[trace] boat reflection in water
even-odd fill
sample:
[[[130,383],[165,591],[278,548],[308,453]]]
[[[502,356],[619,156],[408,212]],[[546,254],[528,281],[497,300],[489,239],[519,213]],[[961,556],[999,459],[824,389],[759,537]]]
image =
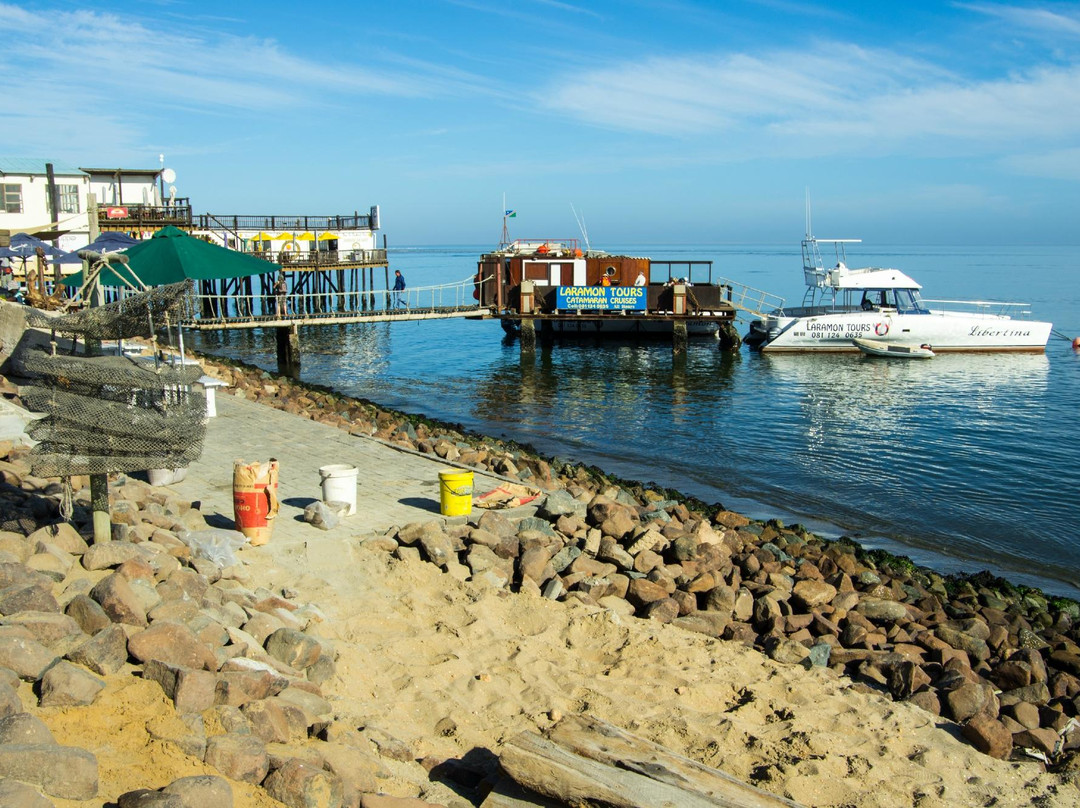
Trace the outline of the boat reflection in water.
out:
[[[839,355],[756,355],[753,362],[778,398],[767,416],[786,438],[774,455],[776,472],[795,501],[791,505],[796,512],[817,513],[857,532],[865,545],[883,547],[939,569],[972,571],[989,568],[1018,581],[1026,571],[1029,584],[1037,575],[1072,583],[1070,530],[1075,532],[1075,513],[1066,476],[1077,476],[1061,451],[1030,452],[1030,446],[1045,444],[1039,433],[1061,415],[1047,410],[1050,362],[1044,354],[947,354],[927,362],[879,362]],[[1039,528],[1017,514],[1038,513]],[[1061,532],[1045,529],[1048,524],[1061,526]],[[1051,559],[1038,564],[1032,558]]]

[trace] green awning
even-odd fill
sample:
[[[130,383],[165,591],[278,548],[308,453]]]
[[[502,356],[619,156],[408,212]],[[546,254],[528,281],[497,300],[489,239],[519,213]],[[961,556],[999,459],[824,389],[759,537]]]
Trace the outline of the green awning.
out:
[[[124,253],[129,259],[128,267],[147,287],[170,284],[190,279],[203,280],[242,277],[275,272],[281,269],[281,265],[215,245],[192,236],[174,226],[169,226],[160,230],[150,238],[128,248]],[[116,287],[127,285],[110,269],[101,271],[99,280],[102,285]],[[82,286],[84,273],[80,272],[64,278],[64,284],[70,286]],[[127,275],[122,268],[120,274]]]

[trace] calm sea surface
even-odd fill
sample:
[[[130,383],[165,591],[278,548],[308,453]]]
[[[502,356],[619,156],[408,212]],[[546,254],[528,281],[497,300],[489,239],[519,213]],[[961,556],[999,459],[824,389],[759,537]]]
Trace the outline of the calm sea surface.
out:
[[[530,444],[543,453],[600,466],[623,477],[659,483],[754,516],[801,522],[828,536],[851,535],[867,546],[887,549],[944,572],[990,570],[1013,581],[1080,598],[1080,358],[1067,342],[1052,337],[1045,355],[941,355],[928,362],[890,362],[855,356],[724,355],[711,340],[692,341],[687,356],[673,360],[669,343],[557,343],[526,362],[496,323],[453,320],[302,329],[302,378],[391,407],[461,424],[469,429]],[[1080,336],[1080,247],[878,248],[867,244],[849,250],[849,264],[895,266],[920,281],[926,298],[1016,300],[1030,303],[1034,318],[1053,321],[1056,331]],[[713,272],[799,303],[804,292],[798,243],[788,248],[733,245],[613,245],[605,249],[660,259],[715,261]],[[459,280],[473,273],[483,246],[391,250],[391,267],[402,271],[411,287]],[[220,336],[189,335],[197,348],[276,369],[273,334],[236,332]]]

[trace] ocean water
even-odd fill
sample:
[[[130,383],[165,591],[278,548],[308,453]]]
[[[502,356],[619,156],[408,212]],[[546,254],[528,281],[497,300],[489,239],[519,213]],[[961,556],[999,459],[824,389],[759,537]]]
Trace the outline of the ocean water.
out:
[[[302,378],[403,411],[421,413],[485,433],[530,444],[543,453],[599,466],[621,476],[667,486],[751,515],[802,523],[827,536],[849,535],[868,547],[888,549],[943,572],[991,571],[1013,581],[1080,598],[1080,440],[1076,435],[1080,394],[1080,357],[1065,340],[1052,338],[1044,355],[941,355],[928,362],[889,362],[852,356],[723,354],[712,340],[693,340],[685,357],[673,358],[669,342],[559,342],[523,359],[516,342],[506,339],[498,322],[452,320],[301,329]],[[856,245],[848,250],[849,265],[897,266],[921,283],[926,298],[1011,300],[1031,303],[1032,315],[1070,336],[1080,335],[1079,247],[880,247]],[[799,244],[789,246],[709,245],[612,245],[607,250],[674,260],[713,260],[713,273],[800,302],[803,290]],[[391,267],[402,271],[411,286],[448,282],[471,275],[484,245],[390,250]],[[255,331],[189,336],[197,348],[276,369],[273,334]]]

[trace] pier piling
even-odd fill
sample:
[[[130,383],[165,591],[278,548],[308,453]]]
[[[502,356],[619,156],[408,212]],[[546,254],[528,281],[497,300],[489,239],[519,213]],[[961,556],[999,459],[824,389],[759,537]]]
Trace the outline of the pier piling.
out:
[[[687,325],[685,320],[675,320],[672,324],[672,350],[674,355],[686,354],[688,339]]]
[[[299,380],[301,359],[298,326],[294,324],[290,326],[283,326],[275,328],[276,334],[278,373]]]

